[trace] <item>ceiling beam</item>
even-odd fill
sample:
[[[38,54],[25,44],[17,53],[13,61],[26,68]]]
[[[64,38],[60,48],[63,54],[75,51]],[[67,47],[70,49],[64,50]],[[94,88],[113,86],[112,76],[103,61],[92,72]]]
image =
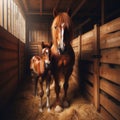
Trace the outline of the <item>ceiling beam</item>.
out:
[[[41,12],[28,12],[25,14],[29,15],[48,15],[52,16],[53,14],[50,12],[44,12],[42,11],[42,14],[41,13]]]
[[[71,16],[73,18],[83,5],[85,4],[86,0],[82,0],[82,1],[73,12]]]
[[[43,6],[42,3],[43,5],[43,1],[41,0],[40,0],[40,15],[42,15]]]
[[[71,1],[67,9],[68,14],[70,12],[71,15],[71,7],[73,3],[74,0],[71,0]]]
[[[120,8],[112,12],[107,16],[106,15],[105,19],[108,19],[116,15],[119,15],[120,13]]]
[[[28,4],[27,0],[22,0],[22,2],[24,6],[25,11],[28,12],[29,8],[28,9]]]
[[[101,0],[101,24],[103,25],[105,21],[105,4],[104,0]]]
[[[57,9],[59,4],[60,4],[60,0],[57,0],[55,7],[55,9]]]
[[[87,19],[82,23],[80,24],[74,29],[75,31],[82,28],[84,25],[91,21],[91,19],[89,18]]]

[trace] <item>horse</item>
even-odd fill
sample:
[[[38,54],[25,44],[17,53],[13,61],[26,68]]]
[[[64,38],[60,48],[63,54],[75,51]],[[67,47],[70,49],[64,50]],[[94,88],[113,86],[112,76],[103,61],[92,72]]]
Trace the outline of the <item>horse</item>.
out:
[[[52,38],[51,55],[51,63],[52,69],[51,69],[55,82],[55,89],[56,97],[55,110],[56,112],[60,112],[64,110],[62,109],[69,106],[69,103],[67,99],[67,93],[69,85],[69,79],[71,75],[73,70],[73,66],[75,61],[75,54],[71,45],[73,32],[72,31],[72,21],[70,17],[67,12],[64,12],[57,14],[54,12],[55,17],[53,21],[51,26]],[[61,104],[62,102],[61,102],[59,94],[60,94],[60,85],[61,75],[63,76],[64,80],[63,84],[64,92],[63,101],[63,105]]]
[[[45,78],[46,80],[46,89],[47,101],[46,106],[48,109],[48,113],[50,110],[50,97],[49,99],[50,93],[50,84],[51,78],[50,63],[50,50],[49,46],[45,46],[42,50],[42,55],[40,56],[34,56],[32,57],[30,63],[30,67],[33,80],[34,78],[35,80],[35,97],[37,94],[37,92],[38,80],[40,84],[40,106],[39,111],[41,112],[43,111],[42,106],[42,100],[44,93],[43,86],[43,82]]]

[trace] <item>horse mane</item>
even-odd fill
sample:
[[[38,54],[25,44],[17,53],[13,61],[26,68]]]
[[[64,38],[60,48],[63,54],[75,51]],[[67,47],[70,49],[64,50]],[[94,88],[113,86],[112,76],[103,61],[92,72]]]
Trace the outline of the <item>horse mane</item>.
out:
[[[54,19],[51,27],[53,40],[54,44],[56,41],[56,36],[55,38],[56,34],[55,27],[60,27],[63,22],[65,25],[65,30],[66,28],[68,32],[67,32],[69,40],[70,42],[72,39],[72,22],[70,17],[67,12],[61,12],[63,13],[59,13]]]

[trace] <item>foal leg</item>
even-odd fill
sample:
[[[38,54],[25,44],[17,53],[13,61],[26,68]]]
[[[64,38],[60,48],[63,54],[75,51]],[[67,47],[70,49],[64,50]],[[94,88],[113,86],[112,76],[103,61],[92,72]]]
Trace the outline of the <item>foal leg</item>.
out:
[[[35,74],[33,70],[31,70],[31,79],[33,83],[35,80]]]
[[[43,81],[42,77],[39,78],[40,84],[40,106],[39,111],[42,112],[43,111],[42,108],[42,98],[44,94],[43,87]]]
[[[34,92],[36,98],[37,95],[37,89],[38,81],[38,77],[35,77],[35,87]]]
[[[47,101],[46,106],[48,109],[48,113],[50,110],[50,97],[49,99],[50,95],[50,82],[51,78],[49,76],[46,80],[46,89]]]

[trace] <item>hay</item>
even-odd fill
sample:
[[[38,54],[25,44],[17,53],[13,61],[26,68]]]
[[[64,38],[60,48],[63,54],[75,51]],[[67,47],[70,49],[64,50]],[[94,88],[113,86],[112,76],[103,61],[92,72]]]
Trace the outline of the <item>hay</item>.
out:
[[[27,80],[22,87],[16,96],[13,102],[10,106],[4,113],[1,119],[2,120],[103,120],[101,116],[96,111],[95,107],[91,104],[90,104],[88,100],[87,100],[83,97],[79,95],[79,93],[77,85],[75,82],[73,84],[71,80],[70,83],[70,88],[68,92],[68,98],[70,102],[70,106],[69,108],[65,108],[63,112],[59,113],[55,113],[54,108],[52,107],[50,112],[47,112],[47,108],[45,106],[46,101],[46,97],[44,94],[43,102],[44,100],[43,106],[44,108],[42,113],[39,112],[39,97],[34,97],[33,92],[34,85],[32,81],[28,80],[30,81]],[[51,106],[53,106],[53,105],[55,101],[55,94],[54,89],[52,86],[50,101],[51,99]],[[63,95],[63,90],[61,95],[62,97]]]

